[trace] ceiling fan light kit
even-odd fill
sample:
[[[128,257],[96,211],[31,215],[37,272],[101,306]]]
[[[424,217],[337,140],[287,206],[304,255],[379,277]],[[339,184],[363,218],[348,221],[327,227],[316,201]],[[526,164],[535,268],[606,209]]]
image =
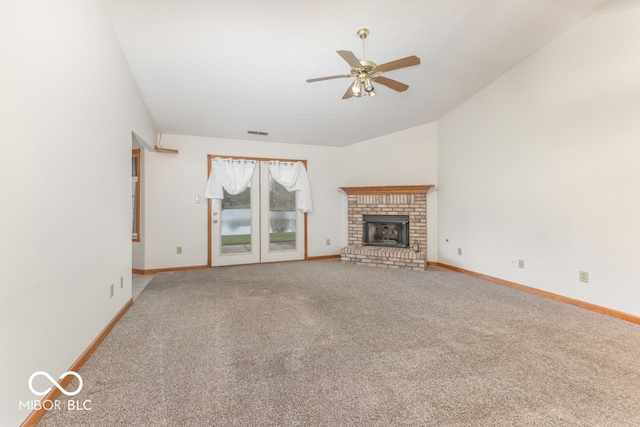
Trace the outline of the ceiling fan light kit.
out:
[[[378,66],[375,62],[366,60],[365,55],[365,40],[369,33],[368,28],[360,28],[357,33],[358,37],[362,40],[362,59],[358,59],[352,51],[340,50],[336,52],[350,65],[350,70],[348,74],[308,79],[309,83],[331,79],[344,78],[354,78],[355,80],[349,87],[343,96],[344,100],[352,97],[373,96],[375,95],[374,81],[399,92],[407,90],[409,86],[403,83],[381,76],[383,72],[420,64],[420,59],[416,56],[411,56],[382,64]]]

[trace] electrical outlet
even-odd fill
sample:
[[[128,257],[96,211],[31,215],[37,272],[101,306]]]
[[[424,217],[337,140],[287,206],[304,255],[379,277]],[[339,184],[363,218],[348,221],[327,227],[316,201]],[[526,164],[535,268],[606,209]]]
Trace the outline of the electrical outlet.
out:
[[[462,255],[462,248],[458,248],[458,251],[457,251],[460,256]]]
[[[589,283],[589,273],[585,271],[580,271],[579,276],[580,281],[585,283]]]
[[[178,254],[182,254],[182,247],[180,246],[178,246],[176,250],[177,255]]]
[[[326,245],[330,245],[330,239],[326,239]]]
[[[120,278],[120,288],[123,288],[124,284],[124,279],[122,275]]]
[[[519,260],[518,261],[518,266],[520,269],[524,269],[525,267],[525,261],[521,259]]]
[[[114,295],[114,284],[112,284],[114,283],[110,284],[110,297],[111,299]]]

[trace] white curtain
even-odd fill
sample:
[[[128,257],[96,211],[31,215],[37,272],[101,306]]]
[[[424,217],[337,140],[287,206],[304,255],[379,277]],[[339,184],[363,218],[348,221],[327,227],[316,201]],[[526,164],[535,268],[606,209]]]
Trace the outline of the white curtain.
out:
[[[251,179],[257,162],[253,160],[244,160],[224,159],[217,157],[213,159],[210,174],[205,192],[205,197],[211,199],[223,199],[224,195],[223,188],[230,194],[235,195],[240,193],[250,186]]]
[[[299,191],[296,208],[304,212],[308,213],[312,212],[312,205],[310,185],[304,164],[301,162],[285,162],[271,161],[268,162],[271,175],[275,181],[282,185],[287,191]]]

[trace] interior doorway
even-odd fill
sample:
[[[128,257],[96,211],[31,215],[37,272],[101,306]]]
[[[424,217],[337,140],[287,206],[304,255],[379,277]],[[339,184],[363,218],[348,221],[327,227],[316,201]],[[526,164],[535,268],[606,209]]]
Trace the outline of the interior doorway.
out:
[[[301,162],[306,169],[306,161],[294,160],[220,156],[209,155],[209,175],[213,159],[219,157],[228,162],[252,162],[244,167],[254,168],[247,187],[233,195],[224,187],[222,198],[209,200],[209,266],[220,266],[306,259],[306,214],[296,208],[300,191],[289,191],[274,179],[270,166],[273,162],[286,163]]]

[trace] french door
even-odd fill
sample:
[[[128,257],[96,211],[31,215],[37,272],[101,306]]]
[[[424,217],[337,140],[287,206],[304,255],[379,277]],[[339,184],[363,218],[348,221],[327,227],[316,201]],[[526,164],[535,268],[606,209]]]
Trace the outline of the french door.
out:
[[[304,213],[296,208],[298,192],[290,192],[273,179],[269,170],[269,161],[259,161],[252,176],[250,186],[240,194],[232,195],[225,190],[223,199],[211,199],[211,266],[219,266],[304,259],[305,252]]]

